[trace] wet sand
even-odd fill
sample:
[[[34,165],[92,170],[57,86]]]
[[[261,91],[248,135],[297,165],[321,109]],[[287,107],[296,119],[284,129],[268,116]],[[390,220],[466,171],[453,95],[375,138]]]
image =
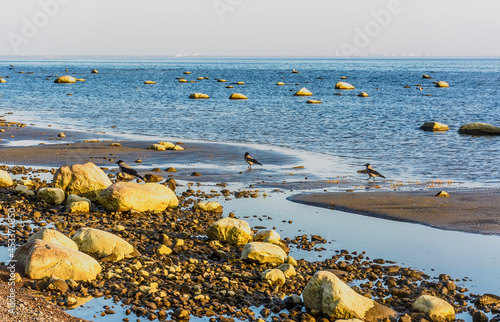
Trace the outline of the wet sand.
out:
[[[461,191],[449,191],[451,196],[447,198],[435,197],[437,190],[432,190],[413,192],[346,192],[296,195],[289,199],[293,201],[305,204],[391,220],[402,221],[422,224],[441,229],[487,234],[495,234],[500,235],[500,189],[473,189]]]

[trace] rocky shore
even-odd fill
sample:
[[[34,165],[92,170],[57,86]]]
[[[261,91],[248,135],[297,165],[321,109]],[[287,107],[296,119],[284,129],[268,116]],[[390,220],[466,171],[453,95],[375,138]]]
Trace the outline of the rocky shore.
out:
[[[209,207],[206,202],[223,195],[238,197],[251,197],[243,193],[229,190],[223,187],[210,193],[190,188],[176,191],[179,206],[155,211],[111,211],[93,200],[87,212],[74,212],[54,198],[38,196],[41,190],[53,187],[53,183],[35,179],[31,182],[19,180],[0,189],[0,196],[3,234],[0,238],[0,245],[8,247],[9,209],[15,209],[15,240],[21,246],[35,242],[29,237],[48,228],[77,243],[77,247],[98,263],[100,271],[92,278],[79,280],[52,275],[19,280],[18,296],[36,291],[61,308],[71,307],[82,297],[103,297],[127,305],[125,322],[135,320],[136,316],[153,320],[188,320],[191,316],[204,317],[212,321],[255,320],[298,321],[332,321],[351,318],[366,320],[436,321],[453,320],[456,313],[467,312],[477,321],[485,321],[495,314],[491,321],[500,321],[500,300],[497,296],[472,294],[452,277],[442,274],[436,280],[422,272],[382,259],[372,259],[362,252],[341,250],[318,262],[296,260],[286,255],[291,247],[320,252],[326,240],[320,236],[306,234],[283,239],[274,231],[262,231],[259,227],[245,228],[244,221],[237,221],[238,214],[228,214],[237,224],[223,228],[214,228],[222,218],[221,207]],[[80,237],[85,229],[92,229],[113,235],[134,248],[128,251],[95,251],[84,247]],[[3,166],[3,172],[27,175],[35,171],[49,171]],[[95,314],[113,316],[114,310],[108,306]],[[25,266],[17,265],[17,273],[24,277],[27,271]],[[251,256],[251,244],[264,247]],[[274,247],[278,254],[270,256],[268,248]],[[38,238],[41,245],[53,245]],[[2,297],[2,308],[8,307]],[[174,191],[176,187],[170,180],[170,186]],[[21,261],[22,256],[16,252],[17,259]],[[110,242],[102,242],[102,247],[107,246]],[[40,309],[32,306],[33,312]],[[28,190],[18,188],[24,185]]]

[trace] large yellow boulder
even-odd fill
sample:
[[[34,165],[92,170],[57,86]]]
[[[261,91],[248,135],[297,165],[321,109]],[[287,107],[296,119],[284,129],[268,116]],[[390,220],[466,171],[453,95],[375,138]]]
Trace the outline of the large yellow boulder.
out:
[[[76,83],[76,79],[74,77],[67,75],[66,76],[62,76],[55,79],[54,82],[55,83]]]
[[[150,183],[140,184],[132,182],[117,182],[110,186],[99,195],[98,202],[110,212],[120,211],[121,212],[133,210],[138,212],[153,211],[163,211],[169,208],[176,208],[178,205],[178,199],[172,190],[165,186],[155,183]]]
[[[482,123],[468,123],[463,125],[459,128],[458,133],[462,134],[479,135],[500,135],[500,127],[495,126],[490,124]]]
[[[356,88],[352,85],[346,82],[339,82],[335,84],[335,89],[344,90],[351,90]]]
[[[58,231],[51,229],[42,229],[37,232],[28,238],[27,242],[30,242],[32,240],[37,239],[57,244],[71,249],[78,250],[78,246],[75,242],[65,235]]]
[[[301,89],[297,91],[294,95],[297,96],[312,96],[313,94],[309,90],[305,88],[301,88]]]
[[[449,129],[448,125],[442,123],[436,122],[426,122],[419,128],[425,131],[448,131]]]
[[[287,257],[287,255],[283,249],[277,245],[265,242],[251,242],[246,244],[243,248],[240,259],[243,261],[255,262],[259,264],[273,264],[278,265],[284,263]]]
[[[199,210],[207,212],[217,212],[215,213],[223,212],[223,208],[219,202],[211,201],[207,201],[205,202],[200,202],[196,203],[193,207],[194,210]]]
[[[5,171],[4,170],[0,170],[0,187],[8,187],[13,185],[13,181],[10,175]]]
[[[64,280],[71,279],[77,281],[83,281],[94,280],[101,271],[101,267],[95,259],[85,253],[54,243],[37,239],[33,239],[16,250],[14,258],[17,267],[21,268],[24,275],[31,279],[40,279],[46,276],[50,277],[55,276]]]
[[[424,313],[433,321],[441,321],[444,319],[450,321],[455,321],[455,311],[452,305],[447,302],[446,301],[436,297],[428,295],[421,295],[413,304],[413,309],[419,312]]]
[[[241,244],[245,244],[252,239],[252,233],[251,229],[249,225],[246,221],[233,218],[226,217],[219,220],[212,224],[207,230],[207,237],[213,240],[217,240],[231,244],[237,245]]]
[[[449,84],[447,82],[443,81],[440,81],[436,83],[436,87],[449,87]]]
[[[319,311],[325,315],[337,319],[350,319],[354,318],[369,322],[374,322],[388,319],[392,320],[397,318],[397,313],[393,310],[357,293],[341,280],[334,274],[328,271],[318,271],[309,281],[305,287],[302,294],[306,308]]]
[[[81,164],[67,165],[59,168],[56,172],[53,179],[54,187],[64,190],[66,196],[73,194],[83,197],[85,197],[93,201],[96,200],[100,193],[111,185],[112,183],[106,174],[98,167],[93,163],[89,162],[85,164]]]
[[[248,97],[242,94],[238,93],[232,93],[230,97],[228,98],[232,100],[248,99]]]
[[[120,253],[124,255],[132,254],[135,251],[132,245],[120,237],[105,231],[97,229],[84,227],[78,230],[72,238],[72,239],[78,246],[80,251],[94,255],[100,258],[106,257],[114,253]]]
[[[209,99],[209,95],[202,93],[194,93],[189,96],[190,99]]]

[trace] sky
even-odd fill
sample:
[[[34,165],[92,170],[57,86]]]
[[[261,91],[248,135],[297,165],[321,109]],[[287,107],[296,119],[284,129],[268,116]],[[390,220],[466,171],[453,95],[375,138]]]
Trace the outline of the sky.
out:
[[[163,56],[186,55],[215,56],[350,56],[380,55],[474,56],[500,57],[500,20],[497,16],[500,11],[500,1],[492,0],[475,1],[453,0],[300,0],[121,0],[0,0],[0,56],[74,56]]]

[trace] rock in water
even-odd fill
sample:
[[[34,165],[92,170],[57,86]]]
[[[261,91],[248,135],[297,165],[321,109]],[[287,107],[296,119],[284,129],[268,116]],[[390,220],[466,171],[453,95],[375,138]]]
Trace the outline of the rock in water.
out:
[[[23,269],[25,276],[32,279],[40,279],[46,276],[56,276],[61,279],[65,280],[70,279],[77,281],[81,281],[94,280],[101,271],[99,263],[93,258],[88,255],[76,250],[65,247],[58,244],[45,241],[38,239],[33,239],[16,250],[13,260],[17,260],[16,264]]]
[[[86,253],[95,255],[101,258],[108,256],[114,253],[120,253],[127,255],[134,252],[134,247],[123,239],[111,233],[102,230],[84,227],[78,230],[72,238],[72,239],[78,246],[81,251]]]
[[[190,99],[209,99],[209,95],[202,93],[194,93],[189,96]]]
[[[96,74],[98,73],[98,70],[94,69],[90,72]]]
[[[335,89],[346,90],[351,90],[356,88],[352,85],[346,82],[339,82],[335,84]]]
[[[147,80],[143,83],[146,84],[156,84],[156,82],[155,81]]]
[[[448,125],[442,123],[436,122],[426,122],[419,128],[425,131],[448,131],[449,129]]]
[[[235,245],[246,244],[252,237],[252,232],[248,223],[242,220],[227,217],[219,220],[212,224],[207,230],[207,235],[210,239],[217,240],[231,244]]]
[[[477,123],[468,123],[461,126],[458,131],[459,134],[482,135],[500,135],[500,127],[495,126],[490,124],[475,122]]]
[[[65,191],[66,196],[73,194],[83,197],[85,197],[93,201],[97,200],[100,193],[111,185],[112,183],[106,174],[98,167],[94,163],[88,162],[89,163],[63,166],[56,171],[53,179],[54,187],[59,188]]]
[[[122,212],[132,210],[141,212],[150,211],[163,211],[168,208],[176,208],[178,205],[178,199],[172,190],[165,186],[155,183],[150,183],[140,184],[132,182],[118,182],[110,186],[99,195],[98,202],[110,212],[118,211]]]
[[[449,193],[448,193],[445,191],[440,191],[434,196],[437,197],[450,197]]]
[[[62,189],[58,188],[43,188],[38,191],[37,196],[37,200],[42,200],[48,203],[49,204],[55,205],[59,205],[63,203],[65,198],[65,193]]]
[[[75,242],[65,235],[58,231],[51,229],[42,229],[37,232],[28,238],[27,242],[30,242],[32,240],[37,239],[57,244],[61,245],[61,246],[76,250],[79,250],[78,246]]]
[[[282,248],[276,245],[270,243],[258,242],[250,242],[244,246],[241,255],[241,260],[245,261],[254,262],[261,264],[273,264],[278,265],[284,263],[287,257],[286,253],[284,252]]]
[[[66,76],[62,76],[55,79],[54,82],[55,83],[76,83],[76,79],[74,77],[67,75]]]
[[[427,295],[421,295],[413,304],[413,308],[414,310],[425,314],[434,321],[441,321],[444,319],[450,321],[455,320],[455,312],[453,306],[447,302],[439,298],[433,296]]]
[[[365,92],[362,92],[358,94],[358,97],[369,97],[369,94]]]
[[[248,97],[240,93],[232,93],[230,97],[228,98],[232,100],[248,99]]]
[[[374,322],[387,319],[396,319],[397,313],[393,310],[357,293],[346,284],[339,279],[335,274],[327,271],[318,271],[309,281],[303,291],[303,295],[304,303],[307,308],[317,310],[330,317],[337,319],[347,319],[356,318],[368,322]]]
[[[8,187],[13,185],[13,181],[9,174],[6,171],[0,170],[0,187]]]
[[[436,83],[436,87],[449,87],[449,84],[448,83],[443,81],[440,81]]]
[[[294,96],[312,96],[313,94],[308,89],[304,87],[305,88],[302,88],[295,93]]]
[[[319,104],[323,103],[319,100],[309,100],[305,102],[308,104]]]

